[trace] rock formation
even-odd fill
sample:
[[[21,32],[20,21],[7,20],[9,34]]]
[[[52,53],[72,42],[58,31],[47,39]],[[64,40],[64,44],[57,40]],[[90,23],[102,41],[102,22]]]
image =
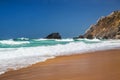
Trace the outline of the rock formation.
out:
[[[61,39],[61,35],[58,33],[53,33],[49,34],[46,38],[47,39]]]
[[[84,37],[85,36],[81,35],[77,37],[73,37],[73,39],[83,39]]]
[[[120,39],[120,11],[115,11],[113,12],[109,15],[105,17],[100,18],[97,23],[93,25],[88,29],[84,35],[85,38],[93,38],[91,37],[102,39]]]

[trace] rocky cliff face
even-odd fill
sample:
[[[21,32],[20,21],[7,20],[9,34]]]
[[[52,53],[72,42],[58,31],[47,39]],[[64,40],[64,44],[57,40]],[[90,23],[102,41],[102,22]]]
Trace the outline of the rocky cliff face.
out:
[[[84,35],[85,38],[86,36],[86,38],[90,36],[93,36],[94,38],[97,37],[95,38],[106,39],[120,39],[120,11],[115,11],[113,12],[109,15],[105,17],[100,18],[97,23],[93,25],[88,29]]]

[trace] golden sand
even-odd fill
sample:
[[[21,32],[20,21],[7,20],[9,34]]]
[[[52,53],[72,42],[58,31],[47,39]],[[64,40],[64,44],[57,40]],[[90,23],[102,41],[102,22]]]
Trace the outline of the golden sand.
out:
[[[2,75],[0,75],[0,80],[120,80],[120,50],[110,50],[108,51],[91,52],[91,53],[77,55],[67,56],[58,57],[54,59],[48,60],[45,62],[38,63],[27,68],[22,69],[14,71],[10,71]]]

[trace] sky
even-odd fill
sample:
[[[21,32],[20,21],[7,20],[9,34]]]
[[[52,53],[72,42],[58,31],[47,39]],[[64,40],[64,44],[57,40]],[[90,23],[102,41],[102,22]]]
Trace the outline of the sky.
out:
[[[120,10],[120,0],[0,0],[0,39],[21,38],[19,37],[37,38],[41,38],[45,37],[49,34],[53,32],[59,32],[63,38],[71,38],[82,34],[88,29],[90,25],[95,24],[98,19],[102,16],[106,16],[112,12],[116,10]]]

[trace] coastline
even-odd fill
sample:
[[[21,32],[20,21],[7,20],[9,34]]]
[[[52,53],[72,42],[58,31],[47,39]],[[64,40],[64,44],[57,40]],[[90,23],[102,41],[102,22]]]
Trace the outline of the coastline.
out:
[[[18,70],[11,71],[7,72],[4,74],[0,75],[0,80],[81,80],[79,79],[84,80],[120,80],[120,49],[115,49],[113,50],[100,51],[85,53],[86,54],[81,54],[68,56],[64,56],[58,57],[54,59],[47,60],[46,62],[41,62],[33,65],[29,67]]]

